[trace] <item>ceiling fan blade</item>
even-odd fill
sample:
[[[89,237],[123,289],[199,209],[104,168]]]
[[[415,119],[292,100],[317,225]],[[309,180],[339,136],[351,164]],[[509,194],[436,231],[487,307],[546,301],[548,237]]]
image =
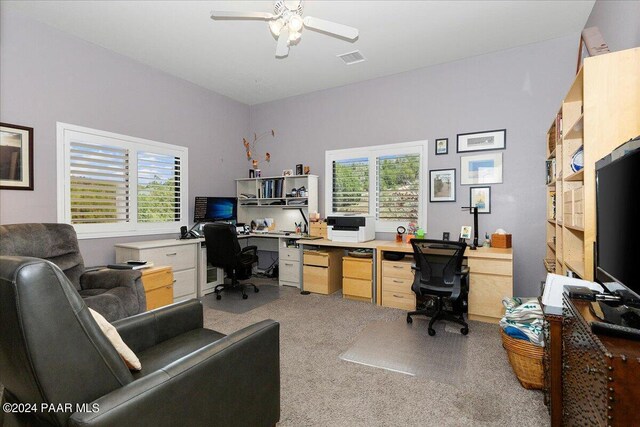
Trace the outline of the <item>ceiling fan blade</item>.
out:
[[[310,28],[315,29],[332,34],[348,39],[353,40],[357,38],[359,34],[358,29],[344,25],[308,16],[304,18],[304,26]]]
[[[272,13],[266,12],[255,12],[233,11],[220,11],[213,10],[211,13],[211,19],[252,19],[269,20],[275,17]]]
[[[279,58],[288,56],[289,50],[288,42],[289,36],[289,30],[287,26],[283,26],[279,34],[277,44],[275,56]]]

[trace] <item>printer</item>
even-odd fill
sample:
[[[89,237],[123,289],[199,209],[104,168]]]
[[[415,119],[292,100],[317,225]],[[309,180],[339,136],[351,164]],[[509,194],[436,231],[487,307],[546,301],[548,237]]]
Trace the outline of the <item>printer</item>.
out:
[[[354,243],[370,241],[375,239],[375,225],[373,216],[364,216],[347,215],[343,216],[327,216],[327,236],[329,240],[340,242],[352,242]]]

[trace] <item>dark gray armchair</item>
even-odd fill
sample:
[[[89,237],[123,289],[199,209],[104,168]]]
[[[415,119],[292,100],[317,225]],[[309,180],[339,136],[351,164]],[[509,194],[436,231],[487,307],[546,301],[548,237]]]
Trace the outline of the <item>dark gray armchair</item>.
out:
[[[142,371],[131,373],[94,321],[84,301],[60,269],[50,262],[34,258],[0,256],[0,382],[4,385],[3,402],[22,410],[0,412],[0,425],[11,426],[216,426],[275,426],[280,415],[279,324],[270,320],[260,322],[227,336],[203,327],[203,309],[198,299],[175,304],[123,319],[113,323],[123,339],[138,356],[142,365]]]
[[[146,298],[139,271],[105,269],[85,272],[84,262],[79,250],[76,232],[71,225],[65,224],[28,223],[22,224],[0,225],[0,255],[37,257],[51,261],[62,270],[89,307],[103,315],[109,322],[146,311]]]

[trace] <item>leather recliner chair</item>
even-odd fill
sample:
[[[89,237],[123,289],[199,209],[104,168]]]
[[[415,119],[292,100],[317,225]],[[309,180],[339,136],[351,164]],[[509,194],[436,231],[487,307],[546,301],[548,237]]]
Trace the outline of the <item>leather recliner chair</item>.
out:
[[[75,229],[69,224],[24,223],[20,224],[0,225],[0,255],[36,257],[51,261],[62,270],[89,307],[103,315],[109,322],[146,311],[146,299],[140,271],[106,269],[86,271],[83,259],[80,253]]]
[[[138,356],[142,365],[142,371],[131,373],[94,320],[82,298],[60,269],[50,262],[36,258],[0,256],[0,381],[4,386],[3,403],[13,403],[17,410],[0,412],[0,425],[59,426],[114,426],[118,425],[155,426],[275,426],[280,416],[279,324],[270,320],[260,322],[227,336],[203,327],[202,304],[196,300],[175,304],[113,322],[125,342]]]

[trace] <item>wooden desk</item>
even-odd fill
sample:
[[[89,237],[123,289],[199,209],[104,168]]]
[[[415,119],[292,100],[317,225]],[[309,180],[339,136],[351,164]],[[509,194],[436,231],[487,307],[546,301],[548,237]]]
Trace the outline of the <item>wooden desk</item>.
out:
[[[475,250],[466,249],[464,256],[467,260],[467,264],[470,270],[469,279],[469,306],[468,319],[496,323],[503,315],[503,307],[501,301],[505,296],[509,297],[513,295],[513,249],[491,248],[480,247]],[[385,241],[376,246],[377,256],[377,275],[376,300],[379,305],[385,305],[383,296],[384,288],[384,281],[382,264],[385,251],[413,254],[413,250],[411,244]]]

